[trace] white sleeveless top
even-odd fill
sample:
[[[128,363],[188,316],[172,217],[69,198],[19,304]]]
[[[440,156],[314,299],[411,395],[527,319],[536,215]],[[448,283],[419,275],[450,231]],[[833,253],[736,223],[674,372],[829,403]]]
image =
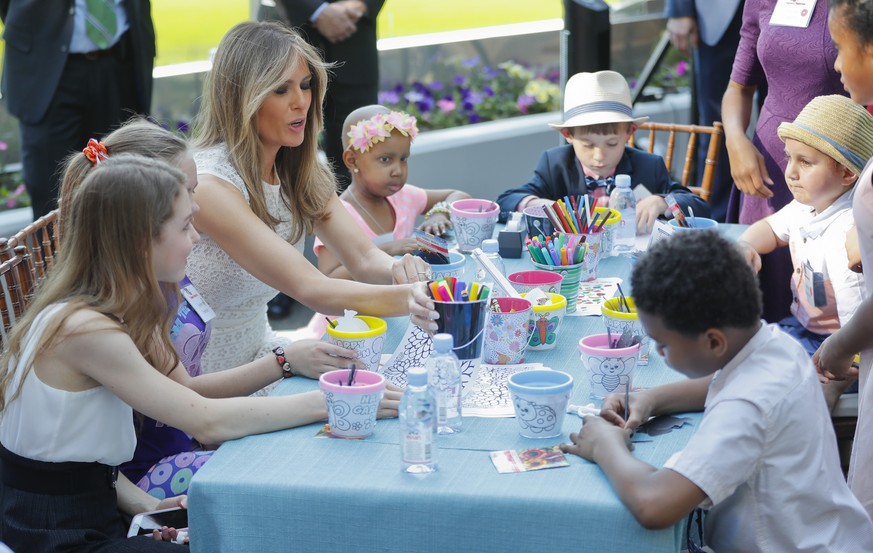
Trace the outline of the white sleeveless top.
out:
[[[56,304],[45,309],[34,321],[23,342],[23,356],[15,362],[14,375],[5,393],[6,407],[0,415],[0,443],[9,450],[25,458],[48,462],[95,462],[115,466],[132,459],[136,443],[132,408],[102,385],[88,390],[73,392],[53,388],[41,381],[33,367],[26,375],[20,396],[10,401],[19,386],[24,369],[32,358],[45,325],[66,304]]]
[[[277,336],[269,325],[266,312],[267,303],[279,292],[249,273],[238,264],[207,235],[202,233],[188,260],[187,275],[201,295],[216,313],[209,343],[202,356],[202,369],[204,373],[215,372],[245,364],[269,353],[271,349],[279,345],[287,348],[291,341]],[[208,174],[229,182],[238,189],[249,203],[249,195],[241,177],[234,168],[229,158],[226,146],[222,144],[195,152],[194,157],[198,174]],[[292,215],[281,200],[279,186],[262,182],[268,212],[281,222],[274,228],[277,235],[287,241],[291,233]],[[294,246],[303,254],[304,241],[303,237]],[[288,271],[294,270],[289,261]]]

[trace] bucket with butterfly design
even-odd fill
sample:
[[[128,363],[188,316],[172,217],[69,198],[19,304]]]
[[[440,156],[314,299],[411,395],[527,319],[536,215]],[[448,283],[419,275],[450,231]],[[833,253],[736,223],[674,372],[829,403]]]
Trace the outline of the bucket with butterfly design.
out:
[[[551,350],[556,346],[559,329],[566,312],[567,302],[565,297],[556,293],[548,293],[544,303],[532,302],[531,314],[528,325],[530,336],[527,347],[527,351],[538,351]],[[526,293],[521,295],[526,298]]]

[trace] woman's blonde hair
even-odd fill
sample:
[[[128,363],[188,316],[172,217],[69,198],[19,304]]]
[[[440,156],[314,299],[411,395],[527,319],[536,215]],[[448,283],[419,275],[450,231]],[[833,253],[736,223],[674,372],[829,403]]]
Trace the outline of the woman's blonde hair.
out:
[[[11,332],[7,347],[0,359],[0,412],[5,406],[6,391],[24,348],[24,339],[38,315],[53,304],[66,303],[59,315],[46,322],[35,351],[40,352],[50,349],[60,341],[59,330],[70,314],[84,308],[91,309],[118,321],[117,329],[128,334],[138,349],[153,366],[167,374],[179,361],[169,338],[170,315],[176,304],[158,281],[154,272],[151,253],[153,241],[159,238],[164,223],[172,217],[175,199],[185,191],[185,174],[161,161],[132,155],[115,155],[100,163],[90,171],[68,205],[66,231],[56,264]],[[34,364],[31,358],[19,383]]]
[[[284,84],[288,68],[305,62],[311,74],[312,101],[306,120],[303,144],[296,148],[282,147],[277,154],[276,168],[281,184],[281,198],[292,214],[292,229],[289,242],[297,242],[305,232],[312,233],[314,222],[327,216],[327,206],[331,196],[336,194],[336,182],[332,173],[318,158],[317,140],[323,124],[322,108],[327,82],[327,67],[316,50],[296,32],[275,22],[244,22],[235,26],[222,38],[214,57],[212,69],[206,78],[200,111],[195,123],[195,147],[204,148],[226,143],[232,165],[241,176],[249,194],[251,209],[259,219],[272,228],[280,222],[268,213],[262,183],[262,152],[257,121],[258,111],[263,103],[276,89]]]
[[[121,154],[132,154],[161,160],[174,167],[179,167],[183,158],[190,150],[189,144],[184,138],[141,117],[133,117],[119,128],[104,137],[103,141],[109,157]],[[73,196],[94,165],[82,152],[74,152],[67,157],[64,164],[65,168],[60,190],[59,213],[63,226],[64,217],[71,205]]]

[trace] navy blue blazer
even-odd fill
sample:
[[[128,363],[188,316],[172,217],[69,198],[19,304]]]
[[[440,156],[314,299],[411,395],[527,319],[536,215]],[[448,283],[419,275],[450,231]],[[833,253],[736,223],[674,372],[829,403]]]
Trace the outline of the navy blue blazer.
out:
[[[525,185],[503,192],[496,200],[501,209],[500,220],[505,221],[524,197],[531,196],[555,200],[568,195],[583,195],[587,190],[581,164],[578,160],[571,145],[569,144],[547,150],[542,154],[532,177]],[[651,193],[661,195],[672,193],[686,214],[690,205],[696,216],[709,217],[710,209],[706,201],[694,194],[687,188],[673,181],[668,173],[663,159],[659,156],[626,146],[625,151],[616,169],[616,174],[630,174],[632,185],[643,184]]]
[[[57,89],[67,59],[69,46],[72,36],[75,4],[74,0],[0,0],[0,17],[6,26],[3,35],[5,46],[2,86],[9,113],[28,124],[37,124],[42,120]],[[155,35],[151,14],[150,0],[126,0],[122,3],[127,13],[131,51],[138,105],[130,106],[138,113],[149,113],[152,93],[152,74],[155,55]]]

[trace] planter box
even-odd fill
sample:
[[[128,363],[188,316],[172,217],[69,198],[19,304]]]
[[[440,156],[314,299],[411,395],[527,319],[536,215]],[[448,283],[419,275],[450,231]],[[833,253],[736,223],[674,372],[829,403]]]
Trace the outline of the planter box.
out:
[[[466,191],[474,197],[493,199],[506,189],[524,184],[529,179],[542,151],[566,143],[556,130],[547,125],[560,121],[561,113],[553,112],[482,123],[449,129],[424,132],[418,136],[412,146],[409,164],[409,183],[426,188],[454,188]],[[690,93],[667,95],[661,101],[638,103],[635,107],[635,116],[650,116],[652,121],[667,123],[690,123]],[[684,151],[684,146],[677,141],[676,151]]]
[[[10,237],[28,225],[33,221],[33,213],[30,207],[0,211],[0,237]]]

